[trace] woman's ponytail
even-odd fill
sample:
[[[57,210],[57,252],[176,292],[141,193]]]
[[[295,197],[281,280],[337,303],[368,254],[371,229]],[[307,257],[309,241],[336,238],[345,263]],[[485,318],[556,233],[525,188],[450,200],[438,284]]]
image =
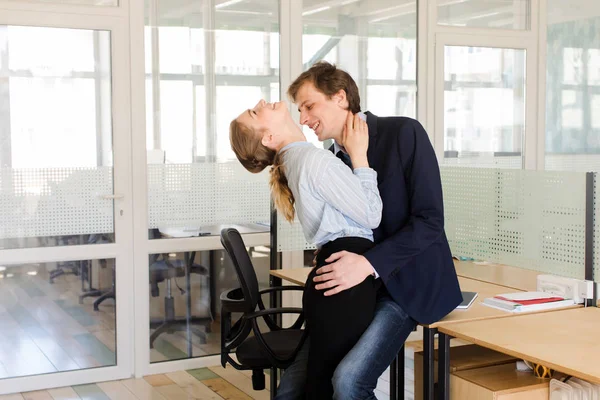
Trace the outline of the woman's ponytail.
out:
[[[270,184],[271,192],[275,206],[284,216],[289,222],[293,222],[295,213],[294,206],[294,196],[289,188],[282,161],[282,155],[268,148],[261,143],[261,137],[249,127],[234,119],[230,125],[230,141],[232,149],[240,162],[247,170],[253,173],[260,173],[267,165],[272,165],[270,176]]]
[[[282,163],[282,153],[277,153],[273,161],[270,173],[270,186],[273,199],[275,206],[288,222],[293,222],[295,214],[294,204],[295,200],[293,195],[289,187],[283,164]]]

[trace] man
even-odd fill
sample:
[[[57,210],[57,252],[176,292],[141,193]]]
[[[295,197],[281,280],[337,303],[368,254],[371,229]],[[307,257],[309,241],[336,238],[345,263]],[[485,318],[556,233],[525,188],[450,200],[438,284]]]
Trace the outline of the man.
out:
[[[358,342],[337,367],[333,380],[334,399],[375,399],[374,392],[378,378],[391,363],[417,323],[429,324],[437,321],[453,310],[463,300],[444,229],[443,202],[439,168],[434,151],[423,127],[415,120],[404,117],[378,117],[369,112],[365,112],[369,133],[368,162],[378,174],[378,186],[383,203],[382,223],[374,231],[375,247],[362,255],[345,252],[335,253],[327,261],[332,263],[319,269],[315,278],[317,289],[325,290],[325,295],[334,295],[358,284],[371,274],[382,282],[378,294],[375,317]],[[313,129],[320,142],[332,138],[335,142],[331,149],[343,157],[343,130],[348,112],[360,113],[360,98],[356,84],[349,74],[326,62],[319,62],[298,77],[287,90],[300,112],[300,123]],[[302,399],[308,350],[304,347],[292,366],[285,371],[278,392],[277,399]]]

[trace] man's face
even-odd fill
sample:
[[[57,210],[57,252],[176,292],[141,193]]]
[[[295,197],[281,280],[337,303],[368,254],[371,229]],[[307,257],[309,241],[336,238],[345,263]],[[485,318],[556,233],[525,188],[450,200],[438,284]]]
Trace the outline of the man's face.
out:
[[[329,139],[333,139],[340,143],[344,124],[346,120],[348,104],[344,91],[341,91],[329,98],[315,87],[311,82],[306,82],[299,89],[296,96],[295,103],[298,107],[300,114],[300,124],[307,126],[314,131],[319,141],[323,141]]]

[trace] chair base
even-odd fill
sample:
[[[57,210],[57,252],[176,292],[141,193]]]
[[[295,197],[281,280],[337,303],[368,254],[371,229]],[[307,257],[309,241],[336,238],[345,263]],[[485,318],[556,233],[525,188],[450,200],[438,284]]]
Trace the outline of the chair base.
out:
[[[106,292],[104,291],[93,288],[91,288],[79,296],[79,304],[83,304],[84,302],[84,298],[91,297],[97,297],[101,296]]]
[[[185,318],[180,318],[176,319],[164,320],[150,322],[150,328],[157,328],[150,336],[150,348],[154,348],[153,344],[157,337],[163,333],[173,333],[179,331],[187,331],[187,322]],[[192,324],[201,325],[205,327],[205,332],[195,327],[190,327],[190,331],[200,338],[200,344],[206,344],[207,341],[206,334],[211,332],[210,324],[212,323],[212,319],[205,317],[193,317],[188,321]]]
[[[76,275],[76,276],[80,275],[79,269],[79,265],[75,265],[67,264],[68,265],[63,265],[59,266],[55,269],[49,272],[49,283],[52,284],[54,283],[54,279],[60,276],[68,274]]]
[[[94,311],[99,311],[99,306],[103,301],[108,299],[112,299],[116,301],[115,295],[115,291],[116,290],[112,289],[108,291],[103,293],[99,298],[94,301],[93,305]]]

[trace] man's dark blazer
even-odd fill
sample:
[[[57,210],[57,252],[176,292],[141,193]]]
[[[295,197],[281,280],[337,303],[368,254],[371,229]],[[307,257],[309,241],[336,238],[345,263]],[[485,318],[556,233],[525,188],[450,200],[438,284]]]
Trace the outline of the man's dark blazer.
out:
[[[443,196],[439,168],[434,150],[426,132],[418,121],[404,117],[379,117],[366,111],[369,134],[368,160],[370,165],[378,174],[378,185],[383,204],[383,212],[381,224],[374,232],[376,246],[364,255],[377,271],[391,296],[413,319],[422,324],[428,324],[438,321],[454,309],[462,300],[460,289],[448,242],[444,230]]]

